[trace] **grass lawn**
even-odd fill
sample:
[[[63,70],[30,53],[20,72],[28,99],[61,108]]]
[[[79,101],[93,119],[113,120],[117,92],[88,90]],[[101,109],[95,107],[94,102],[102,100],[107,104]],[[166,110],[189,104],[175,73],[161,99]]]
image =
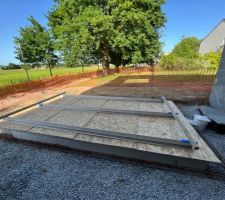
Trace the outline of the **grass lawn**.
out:
[[[13,70],[1,70],[0,68],[0,86],[3,86],[8,85],[12,83],[17,83],[22,82],[27,80],[27,77],[25,72],[23,69]],[[55,75],[65,75],[82,73],[82,67],[77,67],[73,68],[56,68],[52,70],[54,76]],[[35,80],[43,78],[48,77],[50,76],[49,71],[48,69],[32,69],[28,71],[31,80]],[[94,66],[90,67],[84,67],[84,72],[89,72],[98,70],[98,67],[92,67]]]

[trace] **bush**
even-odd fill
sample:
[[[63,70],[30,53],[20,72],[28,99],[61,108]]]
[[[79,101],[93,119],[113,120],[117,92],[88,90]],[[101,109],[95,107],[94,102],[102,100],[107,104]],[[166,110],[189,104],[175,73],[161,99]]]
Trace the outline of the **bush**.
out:
[[[209,69],[214,69],[212,70],[218,69],[221,58],[222,53],[220,52],[211,52],[207,54],[206,54],[203,56],[206,61],[208,61],[209,65]]]
[[[190,59],[192,58],[179,57],[172,53],[171,54],[163,56],[160,61],[159,65],[162,69],[167,70],[189,70],[202,69],[206,69],[210,67],[209,62],[202,57],[198,56],[200,57],[193,59],[195,58]]]
[[[175,68],[177,60],[177,57],[173,54],[168,54],[170,55],[165,55],[161,58],[159,63],[160,67],[166,70],[173,70]]]
[[[188,38],[183,38],[174,48],[172,52],[168,55],[163,56],[160,61],[160,67],[166,70],[190,70],[201,69],[205,69],[210,67],[210,63],[209,60],[205,59],[204,57],[200,56],[198,52],[200,41],[198,38],[194,37],[186,37]]]

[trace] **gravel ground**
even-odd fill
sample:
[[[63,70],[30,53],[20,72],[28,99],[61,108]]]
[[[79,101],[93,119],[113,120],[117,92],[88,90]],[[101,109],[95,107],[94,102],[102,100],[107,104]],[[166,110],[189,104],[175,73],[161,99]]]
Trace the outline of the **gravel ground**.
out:
[[[214,130],[208,128],[205,130],[198,133],[202,136],[202,137],[211,147],[217,151],[218,156],[224,163],[225,165],[225,133],[223,134],[219,134],[214,131]],[[199,114],[199,113],[196,109],[199,107],[195,106],[190,106],[178,105],[179,108],[185,116],[186,117],[190,119],[193,119],[193,115],[195,114]],[[225,174],[225,171],[224,172]]]
[[[79,199],[145,199],[173,200],[180,199],[184,200],[189,199],[195,200],[204,199],[214,199],[218,200],[225,199],[225,180],[213,178],[209,176],[196,174],[179,170],[159,169],[149,166],[133,163],[127,163],[119,161],[76,152],[71,153],[55,150],[37,147],[8,141],[0,140],[0,199],[4,200],[11,199]],[[206,132],[207,136],[219,145],[219,150],[224,153],[225,147],[225,141],[224,136]],[[193,107],[180,107],[187,115],[185,116],[191,116]]]
[[[136,164],[127,163],[105,159],[79,153],[68,153],[39,148],[34,147],[22,144],[4,141],[0,141],[0,148],[1,152],[0,157],[1,168],[0,173],[0,199],[93,199],[165,199],[197,199],[224,199],[225,195],[225,181],[184,172],[178,171],[177,172],[157,169]]]

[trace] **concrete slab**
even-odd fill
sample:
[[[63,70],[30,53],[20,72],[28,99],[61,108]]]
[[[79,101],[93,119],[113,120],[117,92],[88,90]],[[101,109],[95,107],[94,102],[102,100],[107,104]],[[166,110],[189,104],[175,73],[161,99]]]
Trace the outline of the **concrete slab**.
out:
[[[61,124],[77,126],[82,127],[84,127],[88,122],[95,114],[96,113],[90,112],[83,112],[75,111],[77,112],[72,111],[62,110],[61,112],[52,117],[45,121],[49,122]],[[48,112],[48,108],[47,110],[42,109],[42,112]]]
[[[202,139],[174,104],[169,102],[170,106],[173,108],[174,112],[178,114],[186,129],[191,133],[193,138],[198,141],[200,149],[196,150],[173,147],[167,147],[159,145],[148,144],[129,140],[121,140],[121,139],[90,135],[67,131],[28,126],[20,126],[12,124],[6,122],[1,124],[1,133],[12,135],[17,138],[22,139],[43,142],[51,144],[58,144],[76,149],[95,152],[154,162],[158,162],[164,164],[174,165],[178,167],[184,167],[198,169],[206,169],[209,162],[221,163],[219,159]],[[159,138],[179,140],[186,137],[182,128],[177,121],[173,118],[146,117],[110,114],[78,111],[71,111],[63,109],[59,109],[44,107],[34,110],[15,118],[18,119],[29,119],[58,124],[89,128],[93,128],[98,130],[113,131],[123,133],[127,133],[135,135],[151,136]],[[153,111],[168,112],[169,108],[163,103],[155,102],[151,102],[145,103],[137,101],[113,101],[113,99],[108,100],[102,99],[86,99],[81,96],[78,98],[69,96],[57,101],[57,103],[63,104],[88,106],[105,107],[135,110],[148,110]],[[50,103],[54,104],[55,102]]]
[[[138,130],[138,117],[134,116],[119,115],[107,114],[96,114],[94,118],[86,125],[87,128],[91,128],[104,130],[108,130],[115,131],[123,133],[137,134]]]
[[[55,108],[53,109],[49,108],[47,112],[42,109],[36,109],[23,114],[18,116],[19,118],[28,119],[33,118],[31,119],[40,120],[46,120],[50,118],[51,118],[57,114],[59,114],[62,110],[63,109],[59,109]]]
[[[129,110],[138,110],[138,106],[139,107],[137,103],[137,102],[121,101],[116,101],[110,100],[108,101],[107,101],[103,107],[103,108],[114,109]]]
[[[169,110],[166,106],[165,104],[159,103],[154,103],[154,104],[152,103],[140,102],[138,103],[139,107],[139,111],[143,111],[154,112],[169,112]]]
[[[80,106],[85,106],[94,107],[98,108],[103,106],[107,101],[103,99],[91,99],[93,100],[83,98],[79,98],[79,100],[74,102],[73,105]]]

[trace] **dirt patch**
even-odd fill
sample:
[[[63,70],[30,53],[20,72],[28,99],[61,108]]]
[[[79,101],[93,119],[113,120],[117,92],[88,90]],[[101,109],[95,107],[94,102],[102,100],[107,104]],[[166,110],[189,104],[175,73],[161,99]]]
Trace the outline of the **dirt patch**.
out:
[[[187,90],[171,88],[155,87],[106,87],[103,86],[99,87],[91,88],[83,92],[82,93],[82,94],[89,95],[96,95],[117,96],[124,96],[137,97],[158,98],[162,96],[164,96],[169,100],[171,100],[177,103],[190,104],[188,105],[199,104],[207,104],[208,102],[209,92],[201,91],[203,92]]]
[[[49,97],[62,92],[68,92],[73,91],[78,94],[84,91],[85,89],[84,87],[83,89],[78,87],[76,91],[74,91],[74,88],[82,82],[89,80],[90,79],[80,79],[82,80],[78,80],[68,83],[70,84],[57,85],[46,88],[42,88],[16,94],[12,95],[0,100],[0,114],[3,114],[11,111],[38,101]]]

